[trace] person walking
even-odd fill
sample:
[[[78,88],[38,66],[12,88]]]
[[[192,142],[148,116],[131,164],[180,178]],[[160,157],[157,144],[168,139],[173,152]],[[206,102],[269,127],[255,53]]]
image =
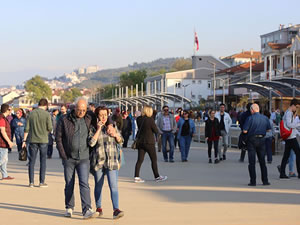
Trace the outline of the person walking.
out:
[[[177,124],[178,129],[177,136],[178,141],[179,139],[179,143],[181,150],[181,158],[182,162],[187,162],[190,148],[190,145],[195,132],[195,124],[193,119],[189,118],[189,113],[187,110],[183,110],[183,118],[180,118]]]
[[[29,116],[26,125],[22,147],[26,147],[26,143],[28,135],[30,139],[29,142],[29,164],[28,168],[29,180],[29,187],[34,187],[34,168],[37,155],[38,151],[40,154],[40,173],[39,180],[40,182],[39,187],[49,187],[45,182],[46,170],[46,161],[48,145],[48,136],[50,132],[51,132],[53,128],[50,114],[47,112],[48,106],[48,101],[42,97],[38,104],[38,108],[32,111]]]
[[[24,137],[24,132],[26,124],[26,120],[25,115],[24,115],[22,110],[20,109],[18,109],[16,113],[16,117],[13,120],[11,124],[12,124],[11,126],[14,131],[14,135],[15,135],[18,152],[20,152],[22,148],[22,145]]]
[[[138,152],[138,156],[137,161],[135,167],[135,175],[134,182],[137,183],[141,183],[145,182],[144,180],[140,178],[140,169],[142,164],[144,160],[145,155],[147,152],[149,156],[151,161],[151,165],[154,177],[157,182],[163,181],[167,180],[167,176],[160,176],[158,170],[157,161],[157,157],[155,147],[155,140],[154,135],[158,133],[158,129],[156,125],[152,116],[153,112],[153,111],[152,107],[145,105],[143,109],[142,116],[138,117],[137,120],[138,132],[137,137],[139,140]]]
[[[265,116],[259,113],[259,106],[256,104],[252,104],[250,109],[252,114],[246,121],[243,127],[243,131],[247,136],[247,140],[248,158],[249,164],[248,168],[250,177],[250,182],[247,186],[256,186],[256,172],[255,167],[256,159],[255,155],[257,155],[260,166],[261,172],[261,177],[263,185],[270,185],[268,178],[267,169],[265,161],[265,138],[266,132],[271,130],[269,119]]]
[[[8,154],[8,148],[12,148],[14,144],[11,140],[11,131],[10,124],[7,118],[11,113],[11,109],[8,104],[3,104],[1,105],[0,122],[0,172],[2,176],[2,180],[10,180],[14,179],[14,178],[10,176],[9,177],[7,172]]]
[[[65,198],[65,209],[66,207],[65,217],[72,217],[73,212],[75,205],[74,194],[75,172],[76,170],[78,176],[81,199],[81,203],[83,219],[95,218],[96,214],[92,209],[91,204],[90,189],[88,180],[89,180],[90,163],[89,156],[88,135],[92,120],[91,116],[87,114],[87,103],[85,98],[78,98],[75,104],[75,108],[69,113],[58,121],[56,132],[56,138],[57,148],[62,159],[62,163],[64,168],[65,188],[64,190]]]
[[[56,126],[57,122],[56,119],[58,118],[56,118],[59,112],[59,110],[58,109],[54,109],[52,112],[51,118],[52,124],[53,129],[52,130],[49,134],[48,139],[49,139],[48,146],[47,154],[47,158],[50,159],[52,158],[53,150],[53,145],[55,140]]]
[[[239,148],[241,149],[241,153],[240,157],[239,162],[244,162],[244,160],[246,153],[247,149],[247,145],[245,143],[246,137],[247,139],[247,134],[243,133],[243,128],[246,121],[249,116],[250,118],[251,114],[250,108],[252,104],[253,103],[248,103],[246,107],[247,109],[247,111],[242,113],[239,119],[240,126],[241,132],[239,138]]]
[[[127,148],[128,141],[130,136],[132,132],[132,123],[130,117],[129,117],[127,112],[125,110],[122,114],[123,121],[122,134],[124,140],[123,144],[123,148]]]
[[[296,165],[298,174],[298,178],[300,178],[300,149],[299,144],[297,140],[297,131],[300,127],[300,121],[296,119],[297,115],[297,109],[299,106],[299,101],[296,99],[292,99],[290,105],[290,106],[286,111],[283,117],[284,126],[288,129],[289,129],[293,130],[289,137],[285,140],[285,148],[281,163],[280,170],[280,179],[285,180],[289,179],[285,172],[286,165],[290,156],[290,153],[292,149],[296,155]]]
[[[212,143],[214,146],[214,155],[215,157],[214,162],[215,164],[219,163],[218,156],[218,147],[219,139],[221,135],[220,128],[220,124],[218,119],[216,118],[215,117],[215,111],[213,110],[212,109],[209,113],[209,119],[206,120],[205,125],[205,138],[207,142],[208,146],[208,153],[209,163],[212,163],[211,155],[212,149]]]
[[[159,132],[162,136],[162,148],[164,160],[165,162],[169,162],[174,163],[174,133],[176,132],[177,128],[175,119],[173,115],[169,113],[169,109],[168,105],[163,107],[163,112],[158,115],[157,123],[157,127],[159,131]],[[170,149],[169,153],[169,157],[168,158],[167,147],[167,141],[169,144]]]
[[[97,161],[96,165],[92,168],[92,174],[94,175],[95,183],[95,188],[94,193],[97,210],[96,211],[99,217],[103,215],[102,204],[102,199],[101,199],[104,180],[105,174],[107,177],[111,195],[111,199],[113,207],[113,219],[117,219],[124,216],[124,212],[119,209],[119,202],[118,179],[118,171],[120,167],[119,154],[118,148],[119,148],[123,141],[123,139],[118,130],[113,126],[113,121],[108,120],[108,110],[105,106],[101,106],[96,108],[95,113],[98,119],[97,128],[91,127],[90,132],[90,137],[89,144],[91,147],[95,147],[94,151],[96,151]]]
[[[223,146],[224,146],[223,153],[223,155],[221,149],[221,147],[219,151],[219,156],[220,160],[226,160],[226,154],[228,146],[228,142],[229,130],[232,124],[232,120],[230,116],[226,111],[225,113],[225,104],[221,103],[223,104],[220,104],[220,111],[216,113],[215,117],[219,120],[220,126],[220,130],[222,138]]]

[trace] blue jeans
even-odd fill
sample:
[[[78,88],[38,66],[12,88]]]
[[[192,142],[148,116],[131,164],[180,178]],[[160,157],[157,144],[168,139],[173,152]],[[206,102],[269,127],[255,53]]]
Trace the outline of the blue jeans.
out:
[[[29,165],[28,169],[29,177],[29,181],[30,183],[34,183],[34,168],[38,151],[40,152],[40,178],[39,176],[40,183],[45,183],[46,164],[46,160],[47,150],[48,144],[40,143],[30,143],[29,146]]]
[[[118,170],[110,170],[104,167],[93,173],[95,182],[95,186],[94,193],[96,205],[97,208],[101,208],[101,203],[102,205],[101,199],[102,189],[104,182],[104,178],[106,174],[107,176],[108,182],[110,190],[112,203],[113,205],[113,209],[119,209],[119,202],[118,183]]]
[[[291,173],[295,172],[293,171],[294,167],[295,157],[296,156],[293,150],[292,149],[288,160],[289,166],[289,172]]]
[[[8,154],[8,149],[6,148],[0,148],[0,171],[2,175],[2,178],[6,178],[8,176],[7,171]]]
[[[17,146],[18,152],[21,151],[22,147],[22,144],[24,136],[17,132],[18,133],[15,133],[16,142]]]
[[[256,171],[255,169],[256,157],[255,157],[257,153],[257,156],[259,161],[261,172],[261,178],[263,183],[268,183],[268,179],[267,170],[265,162],[265,139],[263,138],[255,137],[253,136],[248,138],[247,142],[248,156],[249,164],[248,168],[250,177],[250,183],[252,184],[256,184]]]
[[[190,148],[190,146],[192,138],[190,135],[186,135],[188,136],[180,136],[179,143],[180,143],[181,157],[182,160],[187,160]]]
[[[162,137],[162,148],[164,160],[166,161],[168,160],[168,156],[166,148],[167,140],[169,143],[170,148],[169,155],[169,159],[172,160],[173,160],[174,150],[174,135],[171,131],[169,132],[163,132]]]
[[[272,162],[272,137],[267,137],[269,138],[265,138],[265,145],[267,156],[267,160],[268,162]]]
[[[64,171],[65,185],[65,206],[67,210],[69,208],[74,209],[75,204],[74,197],[75,170],[77,172],[79,181],[79,185],[81,200],[82,212],[84,215],[86,211],[92,208],[91,205],[91,201],[89,184],[88,182],[89,178],[90,162],[88,159],[80,160],[75,160],[71,158],[67,160],[63,160]]]

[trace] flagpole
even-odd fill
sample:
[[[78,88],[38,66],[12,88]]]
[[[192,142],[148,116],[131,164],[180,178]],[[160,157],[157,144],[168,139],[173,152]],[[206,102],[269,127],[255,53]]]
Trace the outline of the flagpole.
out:
[[[194,32],[193,37],[194,35],[193,40],[193,56],[195,56],[195,26],[194,28]]]

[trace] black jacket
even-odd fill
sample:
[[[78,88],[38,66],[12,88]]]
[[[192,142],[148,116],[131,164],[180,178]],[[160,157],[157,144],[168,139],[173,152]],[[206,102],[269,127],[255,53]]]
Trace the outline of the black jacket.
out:
[[[139,142],[145,144],[155,144],[154,133],[157,134],[158,134],[158,129],[153,118],[151,117],[143,116],[141,116],[137,118],[137,123],[139,135]]]
[[[206,121],[205,126],[205,137],[209,137],[208,138],[212,137],[212,127],[214,127],[215,128],[216,136],[221,136],[220,128],[220,124],[217,118],[214,118],[213,122],[209,117]]]
[[[71,157],[72,146],[72,142],[74,134],[75,129],[75,125],[73,121],[74,113],[74,109],[72,112],[60,118],[56,128],[56,140],[57,148],[62,159],[67,159]],[[84,118],[89,132],[90,129],[92,120],[92,119],[90,115],[86,114]]]

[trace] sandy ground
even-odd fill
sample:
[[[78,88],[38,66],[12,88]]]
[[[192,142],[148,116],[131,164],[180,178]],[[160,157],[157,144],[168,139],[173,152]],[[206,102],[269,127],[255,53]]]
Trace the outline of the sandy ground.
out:
[[[277,167],[282,156],[274,156],[273,164],[267,166],[271,186],[261,186],[260,171],[257,163],[257,187],[247,187],[249,180],[247,163],[238,163],[240,152],[236,149],[230,149],[227,155],[227,160],[218,164],[208,164],[206,145],[193,142],[188,163],[181,163],[179,150],[177,149],[175,155],[175,163],[165,163],[162,159],[162,154],[158,153],[158,164],[160,174],[169,176],[166,182],[156,183],[153,177],[149,157],[146,157],[141,170],[141,177],[147,180],[142,184],[133,183],[133,175],[137,152],[130,149],[124,149],[126,162],[119,174],[120,209],[125,212],[125,216],[118,220],[112,220],[112,207],[109,190],[106,180],[104,185],[103,202],[104,217],[87,220],[82,220],[78,183],[76,179],[75,198],[76,204],[74,216],[70,218],[64,218],[64,181],[62,164],[55,149],[53,159],[47,159],[47,166],[46,181],[50,187],[47,188],[28,188],[28,179],[26,162],[18,161],[15,147],[9,156],[8,171],[10,176],[15,176],[14,180],[8,181],[0,180],[0,211],[1,225],[29,225],[83,224],[103,224],[154,225],[201,224],[208,225],[212,224],[225,225],[235,224],[239,225],[246,224],[274,224],[295,225],[300,223],[300,181],[297,177],[287,181],[279,181]],[[93,177],[90,175],[90,181],[92,204],[95,208],[93,196],[94,184]],[[38,185],[39,164],[37,160],[36,166],[35,185]]]

